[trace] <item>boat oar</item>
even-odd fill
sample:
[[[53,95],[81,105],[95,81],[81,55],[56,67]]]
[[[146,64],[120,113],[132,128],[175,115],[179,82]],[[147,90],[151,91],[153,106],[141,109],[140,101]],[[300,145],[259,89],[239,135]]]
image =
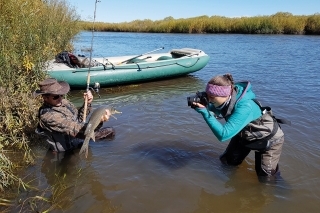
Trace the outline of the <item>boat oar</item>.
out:
[[[139,55],[126,60],[119,63],[117,64],[119,65],[127,62],[142,56],[147,54],[160,50],[165,48],[163,47],[156,49],[152,51]]]

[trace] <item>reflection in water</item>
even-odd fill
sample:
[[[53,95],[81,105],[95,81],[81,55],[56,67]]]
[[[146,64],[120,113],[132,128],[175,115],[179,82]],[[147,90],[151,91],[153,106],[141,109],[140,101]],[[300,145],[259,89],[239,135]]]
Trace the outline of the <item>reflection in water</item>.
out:
[[[51,196],[52,204],[52,212],[61,212],[61,210],[67,210],[71,212],[114,212],[119,208],[112,205],[110,200],[105,197],[103,190],[103,186],[98,180],[94,171],[89,166],[83,169],[85,161],[79,155],[79,150],[63,153],[53,153],[52,151],[48,150],[42,162],[41,171],[45,176],[48,183],[51,187],[53,192]],[[85,202],[79,202],[82,204],[73,205],[77,201],[82,200]],[[90,158],[91,154],[90,152],[88,158]]]
[[[250,173],[243,169],[253,167],[244,161],[240,168],[227,166],[220,163],[217,153],[213,151],[213,147],[202,143],[190,143],[190,141],[168,141],[163,140],[159,141],[155,139],[144,142],[138,144],[131,149],[135,152],[139,154],[141,158],[154,160],[161,165],[171,170],[180,170],[187,166],[189,170],[195,162],[200,163],[197,168],[192,169],[194,174],[202,170],[200,164],[209,165],[218,165],[212,175],[215,176],[220,172],[224,173],[227,179],[224,183],[223,189],[217,190],[207,189],[203,187],[202,183],[196,183],[201,187],[197,207],[193,212],[199,213],[208,212],[262,212],[272,203],[276,196],[283,197],[288,197],[291,188],[286,185],[285,180],[279,180],[262,184],[258,181],[254,171]],[[191,176],[190,170],[187,175]],[[185,181],[181,179],[180,182],[182,183]],[[210,170],[209,166],[206,170]],[[194,193],[197,194],[196,190]]]
[[[58,211],[62,209],[67,209],[71,207],[76,191],[76,187],[78,187],[79,181],[80,170],[79,163],[80,159],[78,155],[74,151],[58,153],[54,153],[50,150],[48,150],[42,161],[41,170],[45,177],[47,182],[52,190],[52,194],[50,198],[52,201],[53,207]]]
[[[226,212],[230,213],[235,212],[262,212],[265,207],[273,201],[273,197],[271,192],[267,192],[268,189],[261,187],[257,191],[256,187],[260,187],[256,185],[254,190],[252,184],[230,185],[230,183],[226,183],[225,187],[232,187],[232,191],[224,194],[225,195],[216,195],[209,193],[204,189],[202,189],[199,200],[198,207],[194,212],[197,213],[212,212],[207,209],[214,209],[214,212]]]
[[[204,82],[199,79],[192,76],[179,77],[181,78],[162,80],[161,81],[149,82],[140,84],[119,86],[118,87],[102,88],[100,90],[100,94],[101,98],[99,99],[98,95],[93,93],[94,97],[93,105],[106,104],[111,104],[115,106],[123,106],[136,103],[137,102],[144,101],[153,100],[155,95],[159,98],[157,101],[165,100],[173,96],[184,94],[195,94],[197,90],[201,90],[204,86]],[[70,97],[69,96],[70,100],[78,106],[81,106],[83,102],[83,99],[81,95],[84,91],[77,90],[73,90],[69,93]]]
[[[282,212],[280,209],[271,205],[274,201],[274,200],[284,198],[290,196],[290,192],[286,185],[286,190],[283,190],[284,182],[280,181],[272,183],[264,184],[248,181],[248,177],[247,173],[238,171],[231,174],[230,173],[229,180],[225,182],[224,187],[227,189],[231,189],[230,191],[221,195],[217,195],[209,192],[202,188],[199,200],[198,207],[195,213],[212,212],[207,209],[214,209],[214,212],[221,212],[236,213],[241,212],[245,213],[250,212]],[[268,207],[272,207],[274,211],[268,211]]]
[[[77,157],[73,151],[67,152],[53,153],[52,151],[48,150],[42,161],[41,171],[45,176],[48,182],[52,187],[55,183],[55,181],[57,177],[62,178],[67,175],[68,176],[77,176],[73,173],[77,172],[76,167],[78,165],[79,157]]]
[[[183,141],[165,141],[153,142],[149,141],[147,142],[138,144],[133,150],[138,153],[144,158],[150,158],[155,160],[168,168],[173,169],[178,169],[187,165],[191,161],[195,159],[198,160],[202,160],[206,162],[217,161],[217,156],[213,156],[210,151],[209,146],[202,146],[201,149],[197,145],[193,146]]]

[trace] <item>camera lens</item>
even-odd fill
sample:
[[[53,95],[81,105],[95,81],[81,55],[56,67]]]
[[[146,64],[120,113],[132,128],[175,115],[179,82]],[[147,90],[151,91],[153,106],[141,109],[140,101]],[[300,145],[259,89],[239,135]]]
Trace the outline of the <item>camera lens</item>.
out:
[[[191,97],[187,97],[187,101],[189,107],[190,105],[191,107],[192,103]]]
[[[192,103],[199,103],[205,106],[209,105],[208,104],[208,101],[206,92],[196,92],[198,93],[194,96],[187,97],[188,106],[191,106],[193,108],[197,106]]]
[[[189,96],[191,97],[187,97],[188,106],[194,106],[193,102],[198,103],[200,100],[198,96]]]

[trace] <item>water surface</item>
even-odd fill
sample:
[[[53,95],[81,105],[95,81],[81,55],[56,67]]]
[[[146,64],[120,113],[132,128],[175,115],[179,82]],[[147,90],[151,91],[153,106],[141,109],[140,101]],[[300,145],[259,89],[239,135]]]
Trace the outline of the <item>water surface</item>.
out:
[[[264,35],[223,35],[156,34],[142,33],[95,33],[93,57],[142,54],[164,46],[166,50],[185,47],[203,49],[210,57],[208,65],[203,69],[188,76],[175,79],[101,89],[101,100],[95,94],[94,107],[104,104],[111,104],[124,113],[104,124],[115,128],[116,136],[114,140],[91,143],[87,160],[76,154],[64,159],[62,163],[56,160],[43,149],[37,150],[39,167],[33,168],[42,188],[55,184],[63,179],[68,187],[68,197],[66,202],[60,201],[65,212],[159,212],[163,213],[180,212],[186,213],[223,212],[318,212],[320,208],[320,178],[320,147],[319,143],[320,129],[319,71],[320,63],[320,36]],[[254,168],[254,153],[251,153],[238,168],[222,167],[218,157],[225,149],[228,143],[219,143],[203,120],[202,116],[187,106],[186,97],[203,90],[207,81],[216,74],[231,73],[236,81],[249,80],[258,99],[265,105],[269,105],[278,117],[288,119],[292,122],[291,126],[282,125],[285,135],[285,142],[280,161],[280,169],[283,180],[273,183],[262,183],[258,181]],[[91,32],[82,32],[75,41],[76,53],[89,54],[81,50],[90,48]],[[82,102],[82,91],[71,91],[70,98],[79,107]]]

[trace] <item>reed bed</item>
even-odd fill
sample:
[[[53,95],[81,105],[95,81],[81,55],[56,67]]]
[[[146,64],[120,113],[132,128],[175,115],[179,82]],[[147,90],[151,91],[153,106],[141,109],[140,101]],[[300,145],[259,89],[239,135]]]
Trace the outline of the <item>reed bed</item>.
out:
[[[97,22],[94,27],[96,31],[125,32],[138,32],[161,33],[227,33],[250,34],[309,34],[320,35],[320,14],[318,13],[311,15],[303,15],[298,16],[285,12],[279,12],[273,15],[267,16],[245,17],[231,18],[220,16],[202,16],[184,19],[175,19],[172,17],[167,17],[163,20],[153,21],[148,19],[142,20],[135,20],[131,22],[115,23],[109,23]],[[81,29],[91,31],[93,26],[90,22],[81,22]]]
[[[37,110],[40,105],[40,100],[32,98],[32,93],[37,87],[37,83],[46,77],[43,71],[46,65],[46,60],[54,58],[55,55],[63,50],[72,50],[72,40],[76,34],[80,31],[79,24],[79,16],[76,14],[75,9],[70,7],[65,0],[48,0],[44,1],[26,0],[6,0],[0,2],[0,93],[2,94],[0,106],[0,193],[5,197],[6,193],[17,187],[21,186],[26,187],[21,178],[16,175],[19,169],[34,163],[34,155],[31,150],[32,145],[36,144],[38,139],[34,132],[37,121]],[[11,204],[5,199],[1,197],[0,206],[5,206]],[[14,156],[20,156],[23,158],[18,160]]]

